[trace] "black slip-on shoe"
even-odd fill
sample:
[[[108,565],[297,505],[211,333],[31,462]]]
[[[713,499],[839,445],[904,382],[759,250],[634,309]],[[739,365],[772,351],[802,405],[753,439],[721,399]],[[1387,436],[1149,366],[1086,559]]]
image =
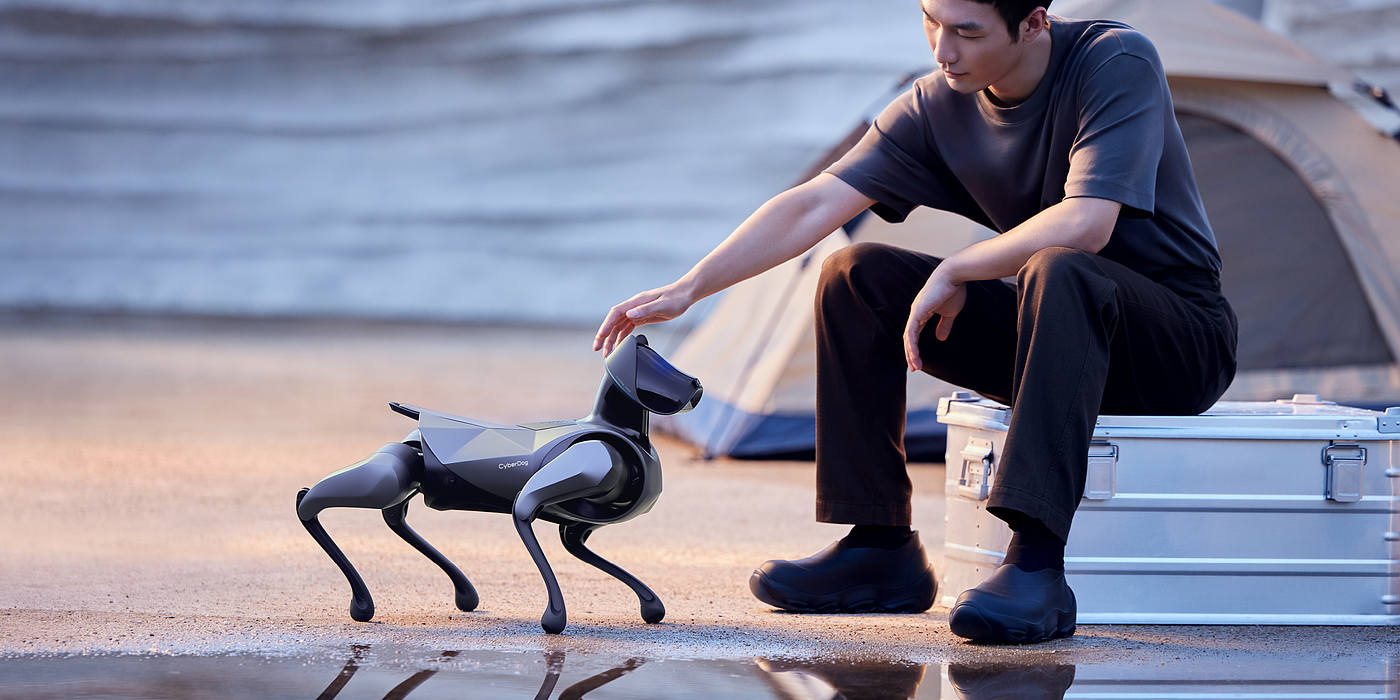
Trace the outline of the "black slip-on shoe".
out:
[[[795,561],[771,560],[756,569],[749,581],[750,589],[758,599],[775,607],[792,612],[834,613],[887,612],[893,613],[922,612],[933,606],[936,592],[936,580],[916,531],[903,546],[894,550],[848,547],[840,540],[816,555]]]
[[[975,666],[954,663],[948,666],[947,671],[950,684],[959,700],[1062,700],[1074,681],[1076,667],[1068,665],[1013,666],[1009,665]]]
[[[1034,643],[1073,635],[1076,628],[1076,601],[1062,570],[1048,569],[1027,573],[1013,565],[1001,565],[987,580],[961,594],[949,614],[950,629],[956,635],[977,642],[1006,643]]]
[[[754,662],[768,674],[793,674],[811,677],[829,686],[839,694],[833,697],[855,700],[897,699],[902,700],[915,697],[925,677],[926,665],[869,659],[837,660],[799,660],[758,658]],[[822,697],[817,692],[803,697]],[[794,694],[781,697],[798,697]]]

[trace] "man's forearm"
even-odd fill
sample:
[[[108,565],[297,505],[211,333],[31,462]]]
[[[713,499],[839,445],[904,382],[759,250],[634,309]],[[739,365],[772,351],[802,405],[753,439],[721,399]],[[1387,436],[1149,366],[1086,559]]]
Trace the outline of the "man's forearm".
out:
[[[1070,198],[1046,209],[1010,231],[960,250],[940,265],[938,271],[954,284],[961,284],[969,281],[998,279],[1016,275],[1032,255],[1046,248],[1063,247],[1095,253],[1107,245],[1122,205],[1110,200],[1091,198]]]
[[[594,349],[609,352],[620,340],[639,326],[673,319],[681,315],[697,301],[784,262],[807,250],[874,202],[831,174],[821,174],[812,180],[773,198],[751,216],[714,250],[679,280],[665,286],[639,293],[609,310],[594,339]]]
[[[806,251],[874,202],[832,175],[822,174],[811,181],[782,193],[765,203],[725,240],[675,284],[694,302],[774,267]]]

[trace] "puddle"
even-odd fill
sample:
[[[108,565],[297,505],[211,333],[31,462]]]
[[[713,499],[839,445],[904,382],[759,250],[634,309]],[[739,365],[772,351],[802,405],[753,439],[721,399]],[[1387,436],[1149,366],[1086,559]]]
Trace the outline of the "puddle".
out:
[[[292,698],[307,700],[426,700],[445,698],[561,700],[623,698],[763,698],[777,700],[1014,699],[1070,699],[1267,698],[1352,700],[1398,697],[1395,664],[1391,659],[1328,658],[1320,660],[1236,663],[1227,660],[1146,666],[912,664],[880,661],[804,661],[785,659],[742,661],[663,660],[554,651],[539,653],[472,651],[446,651],[435,654],[356,646],[314,657],[92,655],[63,657],[12,657],[0,659],[0,699],[199,699]]]

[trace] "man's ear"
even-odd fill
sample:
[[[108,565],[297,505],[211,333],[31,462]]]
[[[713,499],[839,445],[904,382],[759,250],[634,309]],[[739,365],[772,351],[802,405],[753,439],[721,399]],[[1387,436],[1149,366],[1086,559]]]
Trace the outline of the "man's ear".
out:
[[[1030,43],[1036,40],[1048,26],[1048,10],[1044,7],[1036,7],[1019,26],[1020,32],[1019,43]]]

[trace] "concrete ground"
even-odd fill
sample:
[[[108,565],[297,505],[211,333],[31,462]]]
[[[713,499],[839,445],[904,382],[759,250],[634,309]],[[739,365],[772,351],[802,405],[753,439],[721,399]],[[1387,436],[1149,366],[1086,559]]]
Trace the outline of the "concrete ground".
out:
[[[537,624],[545,603],[543,583],[505,516],[411,509],[410,523],[466,572],[482,595],[478,612],[458,612],[443,574],[391,533],[374,511],[329,511],[322,520],[363,574],[376,599],[377,617],[368,625],[349,620],[346,581],[301,527],[293,512],[295,491],[405,435],[414,424],[386,408],[389,399],[505,423],[579,417],[587,412],[602,369],[585,329],[458,327],[403,324],[0,316],[0,636],[0,656],[102,652],[330,654],[356,643],[399,648],[593,652],[676,659],[875,658],[921,663],[1244,664],[1260,660],[1391,659],[1400,635],[1387,628],[1179,627],[1084,626],[1075,637],[1027,648],[971,645],[949,634],[944,607],[916,615],[795,615],[776,612],[752,598],[745,585],[751,569],[768,558],[797,558],[818,551],[845,530],[812,520],[813,467],[810,463],[702,461],[687,444],[660,440],[666,491],[651,514],[595,534],[589,546],[645,580],[667,604],[664,624],[642,624],[633,595],[620,584],[564,554],[547,523],[537,526],[569,605],[569,628],[562,636],[545,636]],[[916,527],[941,561],[942,465],[913,465]]]

